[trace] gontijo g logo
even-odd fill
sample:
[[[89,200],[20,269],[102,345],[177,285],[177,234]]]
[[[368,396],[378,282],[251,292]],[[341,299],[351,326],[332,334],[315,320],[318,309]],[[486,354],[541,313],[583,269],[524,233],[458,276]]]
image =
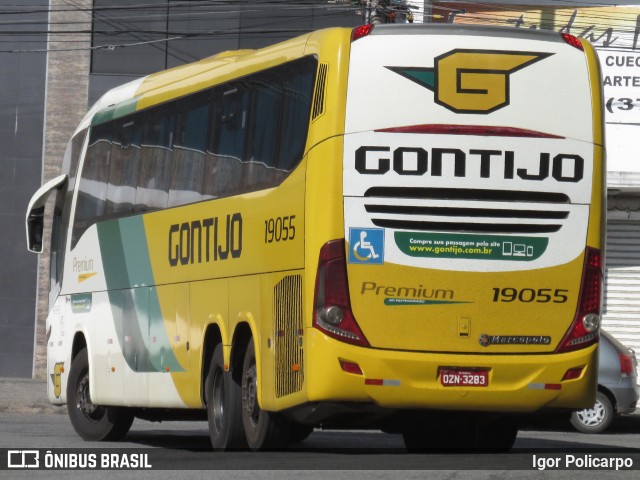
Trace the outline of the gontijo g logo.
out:
[[[456,113],[490,113],[509,105],[509,82],[511,74],[552,55],[552,53],[456,49],[435,58],[434,68],[406,67],[385,67],[396,73],[434,92],[436,103]]]

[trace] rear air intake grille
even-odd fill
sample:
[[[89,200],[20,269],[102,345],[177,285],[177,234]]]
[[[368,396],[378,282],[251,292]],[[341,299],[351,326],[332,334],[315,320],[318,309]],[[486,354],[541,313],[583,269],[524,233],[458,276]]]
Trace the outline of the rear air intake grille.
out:
[[[392,205],[366,205],[366,211],[370,213],[392,213],[410,215],[458,216],[505,218],[523,218],[546,219],[562,219],[567,218],[569,212],[523,210],[466,208],[444,207],[426,207],[414,206]]]
[[[506,201],[508,202],[569,203],[569,197],[563,193],[516,191],[492,190],[458,189],[438,188],[403,187],[375,187],[368,189],[365,193],[365,197],[391,197],[400,198],[464,200]]]
[[[297,392],[302,389],[304,379],[302,337],[304,333],[302,319],[302,280],[300,275],[291,275],[283,278],[274,288],[273,315],[275,330],[274,340],[275,348],[275,383],[276,397],[279,398]]]
[[[319,66],[314,95],[312,111],[312,120],[314,120],[318,117],[324,112],[325,94],[327,75],[328,68],[328,64],[323,63],[319,65]]]
[[[442,231],[496,233],[549,233],[558,231],[563,225],[532,225],[510,224],[494,224],[470,223],[438,222],[391,220],[373,219],[372,223],[378,227],[422,231]]]
[[[364,207],[372,224],[378,227],[402,230],[523,234],[550,233],[559,231],[569,217],[569,197],[563,193],[492,190],[403,187],[373,187],[366,191]]]

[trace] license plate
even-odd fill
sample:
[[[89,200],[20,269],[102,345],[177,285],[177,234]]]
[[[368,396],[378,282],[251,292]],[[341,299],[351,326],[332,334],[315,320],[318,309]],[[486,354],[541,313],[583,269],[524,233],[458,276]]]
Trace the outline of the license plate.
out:
[[[441,373],[440,377],[442,385],[446,387],[453,386],[476,387],[486,387],[489,383],[488,370],[478,370],[452,369],[447,368],[441,369]]]

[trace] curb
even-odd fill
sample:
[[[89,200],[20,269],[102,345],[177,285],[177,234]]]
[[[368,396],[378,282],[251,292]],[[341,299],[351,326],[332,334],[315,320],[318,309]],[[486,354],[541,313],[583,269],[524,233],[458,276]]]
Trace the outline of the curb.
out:
[[[65,414],[67,413],[65,406],[52,405],[49,401],[47,395],[47,387],[46,380],[38,379],[12,378],[0,378],[0,413],[8,412],[15,413],[32,413]]]

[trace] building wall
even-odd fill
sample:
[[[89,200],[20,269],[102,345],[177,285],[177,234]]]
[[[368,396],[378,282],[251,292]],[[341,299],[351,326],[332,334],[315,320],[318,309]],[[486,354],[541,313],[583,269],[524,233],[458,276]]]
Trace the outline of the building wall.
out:
[[[88,70],[90,65],[91,17],[90,11],[84,10],[92,8],[92,0],[49,0],[49,28],[51,32],[47,45],[47,67],[42,156],[42,184],[59,175],[62,159],[69,139],[87,110],[88,86]],[[50,237],[50,223],[45,221],[45,234],[44,251],[39,257],[38,286],[35,340],[35,352],[33,362],[33,375],[38,378],[44,378],[46,374],[46,317],[48,312],[49,290],[49,250],[46,243]],[[47,210],[51,211],[51,198]]]
[[[25,235],[25,211],[31,194],[40,184],[41,176],[42,128],[43,121],[46,60],[46,36],[42,31],[46,29],[47,16],[46,12],[47,0],[24,0],[17,6],[15,1],[3,0],[0,4],[4,12],[31,10],[42,11],[29,16],[30,24],[20,24],[26,17],[19,13],[2,15],[0,26],[0,159],[0,249],[3,258],[0,262],[0,377],[31,377],[34,342],[37,257],[26,250]]]

